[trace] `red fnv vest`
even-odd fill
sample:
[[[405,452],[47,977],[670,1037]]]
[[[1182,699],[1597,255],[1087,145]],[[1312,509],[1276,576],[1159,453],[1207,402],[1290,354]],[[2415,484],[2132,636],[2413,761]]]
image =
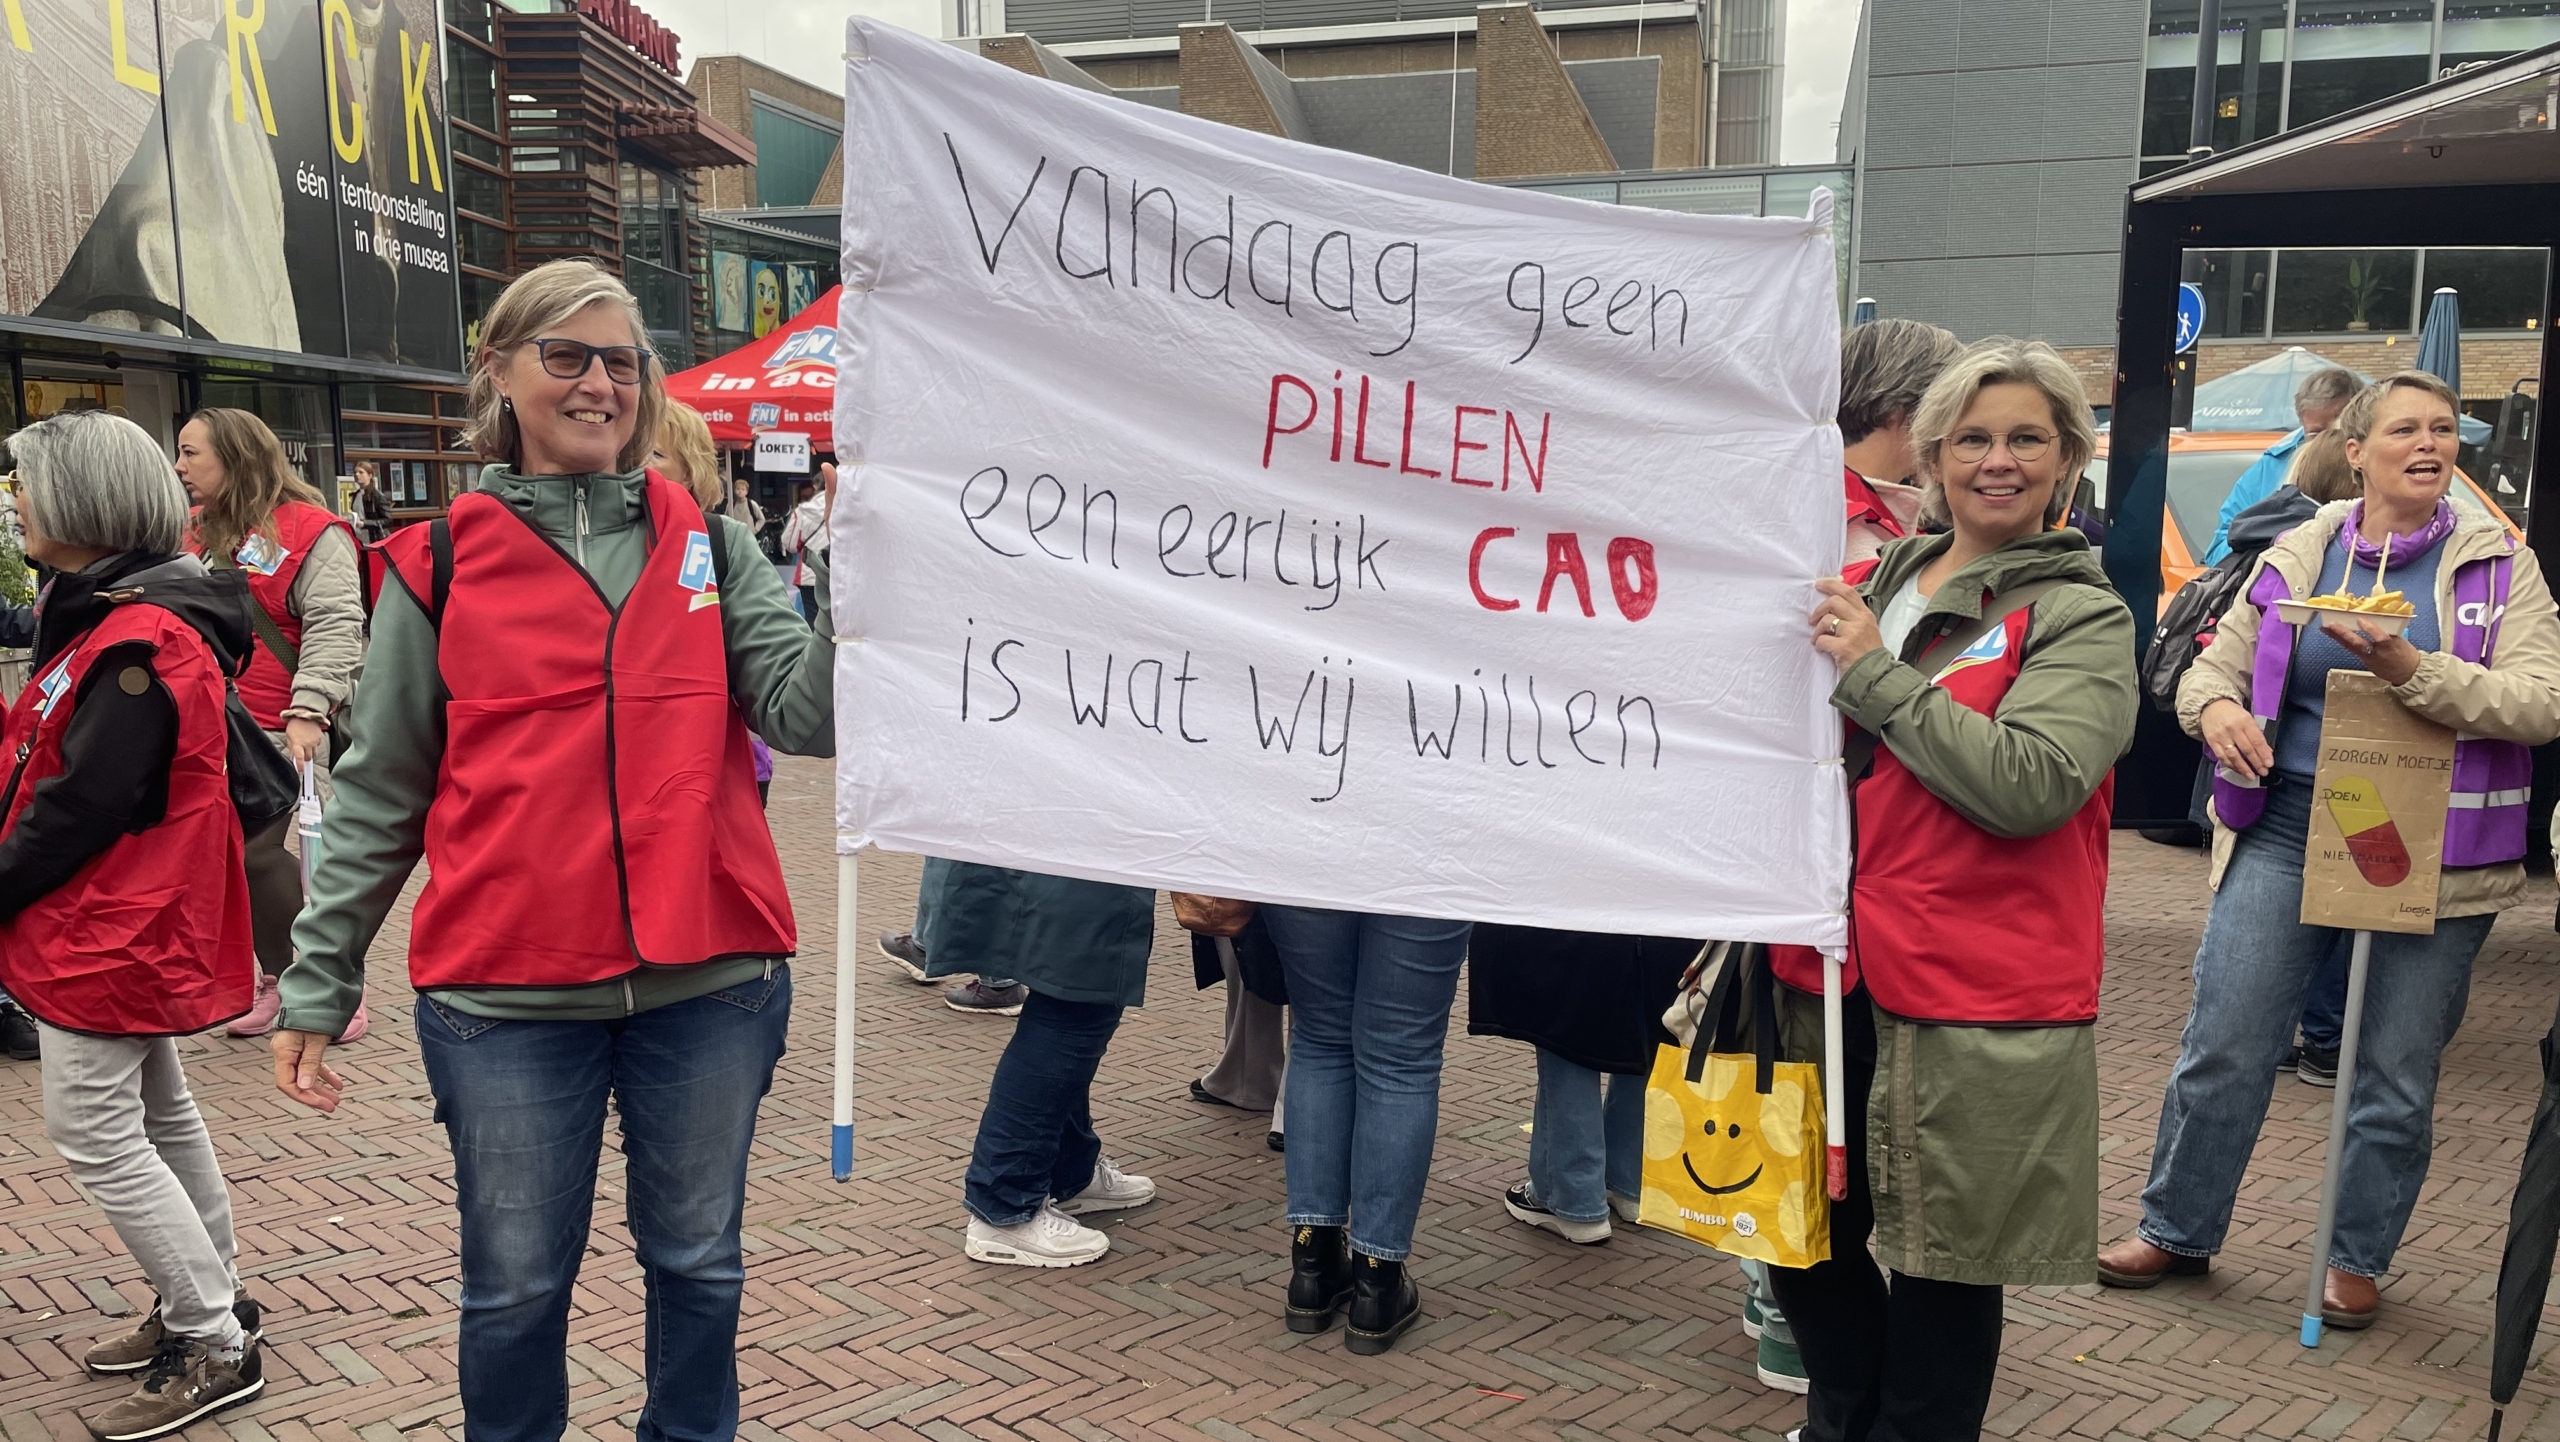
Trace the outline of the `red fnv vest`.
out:
[[[1877,746],[1871,772],[1855,793],[1857,843],[1846,990],[1863,980],[1875,1002],[1898,1018],[1953,1025],[2062,1025],[2093,1020],[2103,965],[2103,919],[2113,772],[2071,818],[2044,836],[2011,840],[1990,835],[1936,796],[1884,745]],[[1981,715],[1992,715],[2020,672],[2033,607],[2014,612],[1972,647],[1939,664],[1932,682]],[[1820,954],[1808,947],[1772,947],[1773,970],[1790,987],[1820,993]]]
[[[289,500],[277,506],[270,528],[253,535],[284,552],[271,572],[232,557],[212,558],[220,564],[239,564],[253,600],[270,617],[286,640],[299,649],[303,630],[302,622],[293,612],[290,598],[297,578],[313,544],[332,527],[345,530],[351,543],[356,538],[347,521],[320,506]],[[236,685],[248,710],[265,730],[282,729],[282,711],[292,703],[292,675],[262,640],[254,637],[248,662]],[[189,548],[201,555],[201,544],[191,536]]]
[[[191,626],[160,606],[130,601],[116,607],[66,655],[55,659],[24,688],[8,711],[4,741],[18,768],[0,835],[13,828],[37,783],[62,773],[61,743],[89,668],[110,647],[139,641],[153,649],[153,670],[177,704],[178,730],[164,817],[140,833],[121,836],[58,888],[0,926],[0,985],[33,1015],[59,1028],[116,1037],[188,1034],[244,1014],[251,1004],[255,972],[241,830],[227,787],[223,676],[209,646]]]
[[[409,969],[413,987],[576,986],[610,979],[640,968],[792,954],[797,932],[774,845],[756,794],[748,732],[732,701],[709,529],[691,495],[652,471],[644,491],[652,529],[648,559],[618,614],[564,552],[496,498],[474,492],[457,497],[449,513],[453,571],[439,626],[438,665],[451,697],[437,794],[427,816],[424,842],[430,876],[413,913]],[[411,526],[384,543],[402,584],[431,615],[430,527]]]

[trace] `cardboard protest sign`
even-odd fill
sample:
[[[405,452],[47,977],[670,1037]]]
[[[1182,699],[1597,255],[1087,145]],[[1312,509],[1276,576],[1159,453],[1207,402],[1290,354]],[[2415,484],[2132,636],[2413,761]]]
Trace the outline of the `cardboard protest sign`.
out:
[[[2387,683],[2367,672],[2339,670],[2329,673],[2305,860],[2300,919],[2307,924],[2376,931],[2426,934],[2433,932],[2452,767],[2454,732],[2410,712],[2390,695]]]
[[[1691,217],[1479,185],[1142,106],[1024,75],[875,21],[849,25],[843,275],[835,445],[845,480],[834,532],[841,830],[895,848],[1081,877],[1325,907],[1662,935],[1840,944],[1849,844],[1831,666],[1808,643],[1814,581],[1840,567],[1836,250],[1827,195],[1808,218]]]

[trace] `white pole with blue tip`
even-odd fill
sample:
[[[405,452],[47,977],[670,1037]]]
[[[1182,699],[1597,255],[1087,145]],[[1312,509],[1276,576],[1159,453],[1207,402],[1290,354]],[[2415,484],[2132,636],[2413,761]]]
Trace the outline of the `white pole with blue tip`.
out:
[[[2320,1343],[2324,1319],[2324,1286],[2337,1214],[2344,1148],[2346,1144],[2367,985],[2372,938],[2370,930],[2356,930],[2353,935],[2347,991],[2321,1194],[2312,1242],[2306,1300],[2299,1341],[2304,1348],[2316,1348]]]
[[[857,931],[858,856],[847,848],[854,838],[839,837],[839,893],[838,897],[831,1161],[834,1180],[840,1183],[850,1180],[853,1160],[853,1099]]]

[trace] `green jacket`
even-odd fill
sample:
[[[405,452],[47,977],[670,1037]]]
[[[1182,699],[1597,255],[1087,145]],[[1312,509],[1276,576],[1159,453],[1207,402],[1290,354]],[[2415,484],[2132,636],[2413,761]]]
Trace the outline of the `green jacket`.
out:
[[[438,668],[437,634],[414,600],[399,586],[384,586],[376,606],[371,644],[350,715],[352,746],[333,775],[336,797],[326,817],[310,896],[292,931],[298,959],[280,978],[280,1027],[336,1036],[363,996],[365,954],[422,854],[427,814],[436,794],[446,736],[445,707],[450,698]],[[776,751],[821,757],[833,755],[832,642],[802,621],[752,535],[739,523],[714,515],[708,523],[723,560],[722,615],[733,699],[750,727]],[[491,465],[475,487],[508,505],[574,557],[615,607],[628,595],[647,556],[642,474],[527,478]],[[431,993],[437,1001],[475,1015],[513,1019],[581,1020],[621,1017],[732,986],[770,964],[753,959],[671,971],[639,968],[624,978],[577,988],[458,990]]]
[[[1872,651],[1842,675],[1831,697],[1835,708],[1883,740],[1926,788],[1979,827],[2001,838],[2030,838],[2056,829],[2080,810],[2131,744],[2137,707],[2134,621],[2078,530],[2037,532],[1972,562],[1938,585],[1899,657]],[[2002,698],[1996,720],[1959,703],[1910,663],[1938,634],[1981,616],[1983,595],[2046,579],[2067,581],[2031,603],[2034,659]],[[1879,614],[1905,582],[1952,545],[1952,535],[1911,537],[1888,546],[1859,591]]]

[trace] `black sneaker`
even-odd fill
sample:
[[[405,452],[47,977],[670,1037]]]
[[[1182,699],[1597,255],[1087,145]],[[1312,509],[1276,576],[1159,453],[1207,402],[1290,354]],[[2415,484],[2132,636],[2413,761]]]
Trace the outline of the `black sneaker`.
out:
[[[2286,1048],[2280,1055],[2276,1068],[2277,1075],[2296,1070],[2300,1062],[2303,1050],[2298,1044]]]
[[[1020,1015],[1029,994],[1026,984],[1010,981],[991,982],[984,978],[973,978],[967,982],[945,990],[945,1002],[950,1009],[965,1013],[1014,1017]]]
[[[878,948],[883,955],[898,966],[908,979],[919,984],[928,984],[931,979],[925,971],[926,953],[911,933],[884,933],[878,937]]]
[[[31,1015],[11,1001],[0,999],[0,1049],[12,1060],[31,1061],[40,1059],[40,1043],[36,1024]]]
[[[2296,1071],[2300,1080],[2306,1084],[2322,1088],[2334,1088],[2336,1084],[2340,1051],[2336,1048],[2320,1048],[2306,1045],[2301,1049]]]

